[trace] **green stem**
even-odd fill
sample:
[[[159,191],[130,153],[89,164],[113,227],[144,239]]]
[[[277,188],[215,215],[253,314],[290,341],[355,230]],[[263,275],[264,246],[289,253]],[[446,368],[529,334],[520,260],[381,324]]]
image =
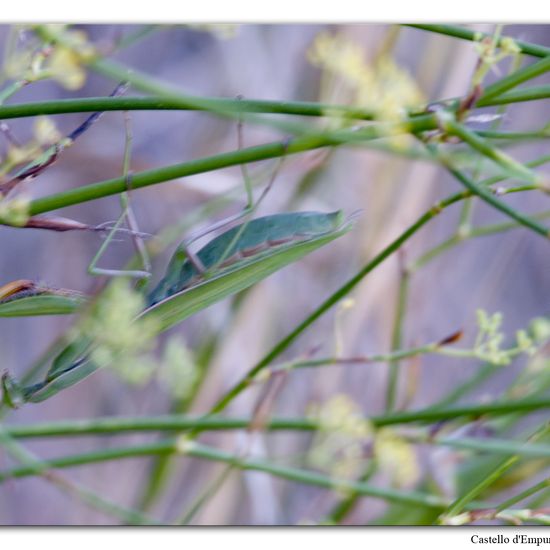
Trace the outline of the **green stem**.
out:
[[[399,350],[402,345],[403,327],[404,319],[406,314],[408,294],[410,279],[410,274],[407,267],[403,266],[401,268],[398,293],[395,312],[394,325],[392,333],[391,350]],[[393,357],[389,362],[389,376],[386,394],[386,412],[391,412],[395,407],[399,377],[400,360],[405,357]]]
[[[531,132],[503,132],[488,130],[485,131],[481,130],[476,132],[477,135],[485,138],[496,140],[508,140],[512,141],[529,140],[537,140],[550,138],[550,128],[543,128],[539,130]]]
[[[522,214],[501,200],[489,190],[485,187],[479,185],[454,168],[447,166],[449,171],[463,186],[474,194],[478,196],[485,202],[502,212],[522,225],[541,235],[546,239],[550,239],[550,230],[536,221],[532,217]]]
[[[410,271],[415,272],[455,245],[467,239],[494,234],[523,226],[517,222],[506,222],[499,224],[490,225],[473,228],[466,224],[463,227],[463,223],[469,219],[469,209],[462,208],[461,219],[457,233],[425,253],[409,266]],[[527,162],[525,165],[531,168],[540,166],[550,161],[550,155],[545,155],[532,161]],[[477,185],[480,186],[488,187],[504,180],[504,178],[497,176],[480,181]],[[515,187],[502,190],[502,194],[506,194],[518,192],[527,190],[523,187]],[[547,211],[532,215],[532,219],[545,219],[550,216],[550,211]],[[465,199],[464,204],[471,204],[471,199]]]
[[[550,477],[549,477],[534,485],[514,496],[506,500],[497,506],[496,510],[499,511],[509,508],[514,505],[529,497],[538,492],[543,491],[550,488]]]
[[[132,190],[183,177],[216,170],[232,166],[285,156],[329,146],[333,146],[353,141],[367,141],[385,136],[386,130],[373,126],[357,131],[342,131],[316,134],[295,138],[285,142],[279,141],[190,161],[134,174],[132,178]],[[127,184],[123,176],[66,191],[35,200],[30,203],[30,215],[35,215],[72,205],[124,192]],[[406,132],[420,132],[435,127],[435,117],[429,115],[411,119],[407,125],[389,125],[397,131]]]
[[[332,509],[321,524],[336,525],[341,523],[353,510],[362,495],[354,492],[341,500],[334,505]],[[375,460],[371,460],[358,480],[360,482],[367,482],[377,470],[377,464]]]
[[[415,272],[429,263],[434,259],[454,246],[468,239],[492,235],[524,226],[517,222],[504,222],[502,223],[471,228],[465,233],[453,236],[443,242],[427,252],[417,259],[410,267],[411,272]],[[541,220],[550,218],[550,210],[531,215],[532,219]]]
[[[211,431],[245,429],[250,426],[251,418],[229,418],[212,415],[207,417],[174,414],[155,417],[122,417],[64,421],[29,425],[5,426],[4,429],[10,437],[22,438],[82,436],[87,435],[115,435],[128,432],[171,431],[197,430],[202,431]],[[369,421],[376,427],[419,422],[430,423],[461,418],[477,418],[487,415],[500,416],[522,412],[526,413],[550,408],[550,398],[540,399],[509,400],[501,402],[477,404],[452,408],[442,408],[443,404],[413,411],[397,412],[369,417]],[[304,418],[273,418],[266,426],[266,431],[315,431],[318,427],[318,423],[312,419]],[[477,377],[475,383],[480,382]]]
[[[152,97],[97,97],[44,101],[0,106],[0,119],[7,119],[33,117],[39,115],[49,115],[90,112],[148,110],[165,110],[217,112],[238,114],[243,113],[272,114],[282,114],[312,117],[340,116],[350,120],[373,120],[373,114],[365,109],[333,104],[325,104],[313,102],[260,100],[178,95],[168,96],[164,95]]]
[[[516,454],[521,457],[540,458],[550,458],[550,445],[527,444],[521,441],[513,441],[493,438],[489,439],[472,438],[464,437],[459,438],[451,437],[437,437],[433,438],[422,436],[418,437],[413,435],[405,438],[414,443],[425,443],[461,449],[477,451],[477,452],[504,455]]]
[[[487,87],[484,91],[481,99],[485,99],[486,100],[498,96],[522,83],[535,78],[544,74],[550,70],[550,55],[532,64],[518,70]]]
[[[22,468],[26,468],[31,474],[38,475],[42,477],[56,486],[62,491],[77,497],[81,501],[98,510],[112,517],[115,517],[129,524],[148,525],[159,524],[156,521],[146,516],[135,510],[119,506],[105,499],[101,496],[73,482],[68,481],[54,472],[49,471],[47,464],[41,461],[16,441],[11,436],[4,426],[0,425],[0,443],[7,451],[11,455],[17,460],[23,464]]]
[[[467,28],[455,25],[431,24],[408,24],[406,26],[465,40],[472,41],[478,41],[479,37],[486,38],[492,38],[491,34],[472,30]],[[513,39],[515,43],[519,48],[522,53],[537,57],[542,57],[550,56],[550,48],[541,45],[519,40]],[[501,36],[498,41],[497,45],[501,46],[503,40],[510,37]]]
[[[427,144],[428,150],[432,152],[436,158],[439,158],[442,163],[453,176],[469,191],[474,195],[478,196],[490,205],[499,210],[519,223],[548,239],[550,238],[550,230],[536,222],[534,219],[519,212],[497,198],[487,187],[487,182],[480,184],[476,183],[454,168],[452,166],[445,157],[439,154],[433,145]],[[531,185],[520,190],[533,189]]]
[[[550,86],[546,85],[538,86],[515,90],[501,95],[488,97],[484,95],[480,98],[476,104],[476,107],[483,107],[501,105],[545,99],[550,98]]]
[[[440,519],[441,523],[445,523],[447,518],[452,518],[460,513],[483,491],[490,486],[511,468],[520,460],[520,456],[516,454],[509,457],[496,466],[494,470],[464,495],[460,497],[448,508]],[[546,424],[537,430],[528,440],[535,441],[545,437],[550,431],[550,424]]]
[[[378,498],[391,502],[396,502],[411,505],[438,509],[447,507],[449,502],[440,497],[413,491],[406,491],[377,487],[365,483],[331,478],[322,474],[290,467],[276,465],[264,460],[254,459],[242,459],[235,455],[200,444],[187,441],[180,445],[174,438],[156,443],[107,449],[88,453],[79,454],[52,459],[41,463],[42,468],[64,468],[121,459],[176,453],[191,457],[225,463],[243,470],[261,471],[284,479],[331,490],[355,492],[363,496]],[[28,466],[21,466],[0,472],[0,482],[12,478],[20,478],[35,474],[35,469]]]
[[[428,410],[436,411],[445,409],[445,408],[459,400],[463,396],[468,394],[473,390],[477,390],[484,381],[494,375],[501,370],[501,366],[490,363],[486,363],[476,370],[475,374],[472,376],[459,386],[441,399],[429,407]]]
[[[533,184],[537,182],[537,178],[535,173],[524,165],[519,163],[512,158],[493,146],[490,142],[480,137],[463,125],[453,120],[446,120],[444,123],[445,129],[452,135],[456,136],[476,150],[482,155],[488,158],[504,170],[508,177],[514,176]]]

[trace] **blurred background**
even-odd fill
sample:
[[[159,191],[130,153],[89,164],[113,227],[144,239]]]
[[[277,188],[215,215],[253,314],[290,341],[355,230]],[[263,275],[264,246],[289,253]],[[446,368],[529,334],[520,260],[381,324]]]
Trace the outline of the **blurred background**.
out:
[[[317,151],[286,158],[260,213],[269,214],[287,210],[362,211],[353,232],[277,273],[237,297],[206,309],[162,336],[157,354],[168,339],[177,338],[209,371],[188,412],[202,414],[282,337],[436,201],[459,189],[459,185],[437,166],[364,148],[341,148],[331,151]],[[161,26],[110,57],[194,95],[261,99],[345,102],[337,87],[326,85],[321,69],[307,57],[317,35],[324,32],[337,33],[361,47],[366,64],[390,43],[393,60],[426,102],[466,94],[477,59],[473,44],[409,28],[396,29],[385,25],[245,25],[215,30],[184,26]],[[550,260],[544,240],[521,228],[511,232],[465,241],[427,265],[412,277],[403,341],[406,348],[437,340],[464,329],[464,346],[471,345],[477,333],[476,309],[503,313],[503,331],[510,337],[533,318],[550,312]],[[389,351],[401,268],[395,254],[358,285],[347,307],[336,308],[317,322],[284,354],[287,360],[315,350],[323,357],[338,351],[343,357]],[[193,521],[196,525],[289,524],[313,521],[327,511],[331,502],[325,491],[254,473],[232,475]],[[34,279],[53,286],[90,292],[97,283],[85,270],[102,242],[98,234],[79,232],[58,233],[2,227],[0,231],[0,285],[15,279]],[[131,168],[135,172],[232,150],[238,146],[237,122],[204,113],[148,111],[130,113],[133,141]],[[246,199],[239,167],[155,185],[130,194],[140,230],[154,235],[166,227],[199,218],[199,228],[239,211]],[[109,416],[161,415],[175,409],[173,396],[156,380],[137,388],[106,368],[46,402],[21,408],[5,418],[9,424]],[[367,416],[383,412],[388,364],[299,370],[287,377],[274,405],[273,415],[304,416],[312,403],[322,403],[339,394],[349,395]],[[125,138],[123,113],[107,113],[27,189],[34,198],[121,175]],[[117,522],[67,496],[42,479],[25,478],[0,485],[0,523],[4,525],[103,525]],[[2,369],[20,376],[75,320],[69,317],[0,319],[0,353]],[[431,356],[404,363],[398,405],[416,409],[431,404],[475,371],[480,362]],[[63,470],[63,475],[130,507],[141,498],[152,460],[132,459]],[[156,518],[176,518],[222,466],[177,457],[165,490],[151,507]],[[55,81],[37,82],[14,95],[8,103],[108,95],[117,83],[90,71],[79,90],[68,90]],[[152,433],[120,436],[25,441],[29,448],[43,458],[157,439]],[[457,205],[430,223],[404,246],[402,257],[412,261],[454,233],[461,209]],[[283,433],[267,435],[254,451],[284,463],[300,463],[311,441],[311,434]],[[65,209],[61,214],[93,225],[115,220],[121,212],[117,196]],[[500,128],[512,131],[537,128],[549,105],[545,101],[510,106]],[[127,25],[76,25],[105,52],[138,27]],[[474,398],[491,401],[523,365],[519,360],[478,390]],[[506,26],[507,35],[550,46],[550,27],[542,25]],[[134,254],[130,239],[114,242],[100,262],[103,267],[120,268]],[[244,147],[282,137],[271,128],[244,124]],[[384,508],[383,502],[364,498],[348,522],[365,523]],[[254,390],[243,393],[228,409],[227,415],[249,415],[259,394]],[[548,143],[540,140],[509,151],[523,162],[548,152]],[[541,209],[539,194],[519,194],[508,201],[525,213]],[[233,449],[243,434],[218,432],[202,439],[223,449]],[[261,189],[278,164],[270,160],[248,167]],[[475,204],[474,225],[504,221],[501,215],[481,204]],[[10,120],[10,129],[23,142],[32,136],[32,119]],[[67,134],[85,119],[85,114],[56,116],[58,130]],[[153,280],[160,280],[177,242],[153,260]],[[230,189],[232,200],[206,218],[199,210]],[[0,46],[8,40],[9,26],[0,26]],[[474,28],[491,33],[493,26],[480,25]],[[2,468],[11,463],[1,454]]]

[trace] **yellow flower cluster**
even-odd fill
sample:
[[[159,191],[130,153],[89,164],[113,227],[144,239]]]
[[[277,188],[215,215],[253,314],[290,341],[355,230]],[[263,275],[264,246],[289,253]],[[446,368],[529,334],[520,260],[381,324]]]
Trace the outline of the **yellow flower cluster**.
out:
[[[332,475],[339,478],[354,478],[358,476],[368,460],[366,448],[371,441],[374,433],[371,423],[363,417],[360,410],[351,398],[343,393],[333,397],[321,407],[317,406],[310,409],[310,416],[319,421],[319,427],[309,454],[308,461],[312,466],[328,472]]]
[[[177,337],[172,337],[167,343],[164,349],[163,358],[160,369],[158,373],[158,380],[161,386],[173,397],[179,399],[185,399],[191,395],[195,387],[199,375],[199,371],[189,348]]]
[[[28,40],[23,48],[10,50],[6,56],[4,64],[4,72],[11,79],[31,82],[48,78],[52,78],[65,88],[69,90],[77,90],[85,84],[86,76],[85,63],[94,58],[96,53],[93,47],[88,41],[87,35],[79,30],[72,30],[66,25],[45,25],[50,33],[58,38],[52,46],[36,48],[36,44]]]
[[[341,394],[333,397],[321,407],[317,406],[311,409],[310,416],[317,420],[319,427],[308,457],[310,465],[328,472],[334,477],[343,479],[356,478],[363,473],[369,460],[374,458],[380,471],[389,475],[394,484],[401,487],[414,485],[420,477],[420,467],[413,446],[391,429],[385,428],[375,431],[369,420],[364,417],[356,404],[348,395]]]
[[[143,296],[129,287],[128,282],[122,279],[117,279],[110,284],[93,305],[89,313],[83,320],[79,328],[80,332],[90,338],[94,343],[94,348],[91,354],[92,359],[99,367],[109,365],[123,380],[133,384],[144,384],[152,377],[155,365],[153,360],[146,354],[155,347],[155,338],[158,333],[158,324],[153,318],[135,319],[143,309],[144,303]]]
[[[389,428],[385,428],[377,431],[375,441],[374,450],[374,454],[381,471],[389,475],[395,485],[399,487],[410,487],[417,483],[420,477],[420,468],[416,454],[412,445],[400,436],[393,430]]]
[[[350,102],[354,105],[373,111],[380,120],[398,121],[406,114],[407,110],[417,107],[423,103],[423,97],[417,85],[410,75],[402,68],[396,64],[394,60],[388,56],[379,57],[371,63],[365,62],[363,49],[357,44],[340,35],[323,32],[318,34],[308,52],[308,58],[310,62],[339,81],[346,91]]]
[[[500,49],[497,50],[495,41],[480,34],[475,37],[474,47],[479,57],[480,61],[479,65],[472,79],[473,86],[481,85],[489,70],[496,70],[496,66],[499,62],[508,57],[518,57],[521,52],[520,48],[512,38],[505,37],[500,40]]]
[[[15,226],[24,226],[28,220],[30,215],[29,211],[30,199],[28,196],[20,195],[12,199],[3,199],[0,193],[0,223]]]

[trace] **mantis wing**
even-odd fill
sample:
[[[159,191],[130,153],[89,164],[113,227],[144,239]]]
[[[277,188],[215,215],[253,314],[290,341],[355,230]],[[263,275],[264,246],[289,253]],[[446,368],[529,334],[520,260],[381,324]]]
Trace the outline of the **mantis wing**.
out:
[[[199,282],[178,290],[177,277],[167,275],[167,279],[177,280],[173,286],[174,292],[168,291],[165,297],[149,307],[143,312],[142,317],[153,316],[160,322],[161,330],[166,330],[197,312],[260,281],[278,270],[336,239],[351,229],[352,225],[345,221],[341,211],[327,214],[315,212],[302,212],[264,217],[250,222],[233,246],[235,250],[224,254],[230,265]],[[205,265],[216,261],[215,254],[210,254],[211,250],[227,250],[226,246],[219,246],[218,240],[228,241],[239,228],[234,228],[214,240],[198,253],[200,258],[205,260]],[[185,277],[185,284],[189,276],[190,264],[184,263],[180,269],[181,276]],[[248,250],[258,250],[255,254],[247,255]],[[149,295],[158,298],[158,294],[154,291]]]

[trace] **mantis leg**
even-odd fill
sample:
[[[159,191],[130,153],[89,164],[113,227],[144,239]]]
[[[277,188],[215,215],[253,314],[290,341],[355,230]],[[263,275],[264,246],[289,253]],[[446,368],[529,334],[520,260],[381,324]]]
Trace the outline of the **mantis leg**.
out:
[[[107,236],[90,264],[88,268],[88,273],[92,275],[123,276],[141,279],[145,279],[151,277],[151,263],[145,246],[142,238],[142,234],[138,230],[136,218],[131,206],[129,198],[129,192],[131,189],[131,173],[129,169],[131,153],[132,137],[130,126],[130,120],[127,112],[125,112],[125,125],[126,131],[125,148],[123,166],[123,172],[126,182],[127,191],[120,194],[121,214],[118,219],[111,228]],[[126,221],[135,248],[142,261],[143,270],[120,270],[100,268],[96,265],[117,232],[122,229],[121,225]]]
[[[199,273],[204,274],[206,270],[199,257],[193,252],[189,248],[192,243],[201,238],[215,231],[227,228],[238,221],[244,218],[249,218],[257,209],[263,201],[269,192],[284,161],[284,155],[278,162],[276,167],[272,174],[268,183],[257,200],[254,201],[253,187],[247,166],[241,163],[241,170],[247,198],[247,203],[242,211],[217,222],[204,229],[192,234],[185,239],[180,246],[190,262]],[[238,146],[239,150],[243,148],[243,127],[242,120],[239,120],[238,127]],[[218,263],[222,263],[233,246],[234,242],[231,242],[227,248],[226,254],[222,255]],[[235,236],[235,243],[246,228],[246,227],[246,222]],[[216,266],[210,269],[215,270]]]

